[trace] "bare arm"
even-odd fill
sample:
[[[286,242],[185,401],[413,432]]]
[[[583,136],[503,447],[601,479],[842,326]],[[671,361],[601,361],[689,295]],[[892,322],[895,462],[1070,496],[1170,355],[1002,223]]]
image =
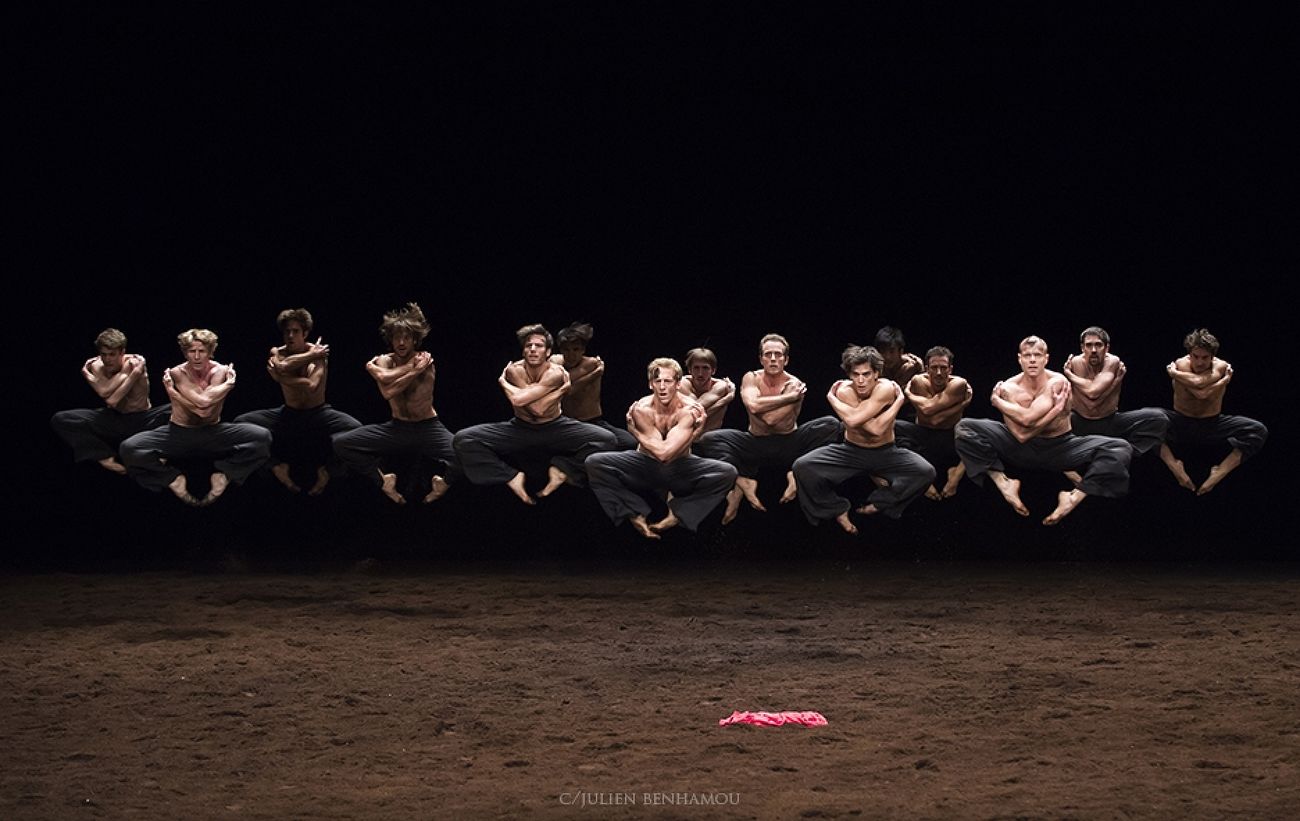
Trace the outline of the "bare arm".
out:
[[[1027,407],[1007,399],[1004,395],[1003,382],[998,382],[995,386],[991,399],[993,406],[1018,425],[1032,431],[1042,428],[1058,416],[1067,405],[1070,394],[1070,382],[1065,379],[1054,379],[1049,389],[1036,396]]]
[[[109,408],[117,409],[146,372],[145,358],[135,355],[128,355],[123,363],[122,370],[111,377],[104,377],[98,357],[87,360],[82,369],[82,373],[91,387]]]
[[[571,373],[570,376],[571,388],[586,384],[600,378],[605,369],[603,361],[600,357],[593,357],[591,365],[576,376]]]
[[[629,420],[632,432],[645,452],[662,462],[667,463],[683,455],[688,451],[696,430],[702,422],[703,416],[685,410],[677,415],[676,419],[666,434],[661,434],[654,424],[652,412],[637,402],[629,409]]]
[[[523,382],[523,366],[513,362],[507,364],[497,381],[513,407],[526,409],[539,400],[552,398],[552,394],[567,392],[570,383],[567,371],[561,366],[553,365],[545,371],[537,383],[529,384],[515,384],[515,380]]]
[[[1065,363],[1063,374],[1072,386],[1072,391],[1080,394],[1090,400],[1098,400],[1118,388],[1126,373],[1126,367],[1118,357],[1109,357],[1096,377],[1090,379],[1075,372],[1075,362],[1080,358],[1073,354]]]
[[[863,425],[863,429],[872,437],[879,437],[891,428],[904,402],[904,394],[897,384],[892,382],[888,383],[893,387],[894,396],[892,402],[876,415]],[[873,399],[880,391],[878,387],[873,393]]]
[[[1225,361],[1216,359],[1210,371],[1204,374],[1196,374],[1182,367],[1185,363],[1184,358],[1168,364],[1166,371],[1174,382],[1184,385],[1194,398],[1204,400],[1213,396],[1230,382],[1232,377],[1232,366]]]
[[[843,391],[846,396],[852,394],[852,384],[846,380],[840,380],[833,384],[827,395],[828,402],[847,427],[862,427],[882,412],[887,406],[896,401],[901,404],[902,392],[898,385],[890,380],[881,379],[869,397],[853,405],[841,398],[839,394]],[[866,428],[868,432],[875,433]]]
[[[233,365],[214,365],[210,385],[201,389],[185,371],[184,365],[169,370],[176,392],[185,399],[187,405],[199,416],[207,416],[209,410],[220,404],[235,386],[236,374]]]
[[[742,401],[748,411],[755,416],[759,416],[770,411],[801,401],[807,390],[806,385],[796,378],[790,377],[779,394],[768,396],[761,395],[757,376],[752,371],[743,378],[740,393]]]
[[[942,392],[932,396],[925,396],[919,393],[921,386],[926,384],[924,375],[919,375],[912,378],[904,389],[907,398],[923,416],[932,416],[959,405],[963,408],[970,404],[974,393],[967,381],[959,377],[952,377]]]
[[[702,395],[696,398],[706,411],[716,406],[725,406],[734,399],[736,392],[735,384],[728,378],[721,378],[716,380],[713,386]]]
[[[381,394],[385,400],[390,400],[399,395],[426,370],[434,371],[433,357],[428,352],[419,351],[405,364],[390,367],[387,363],[389,358],[387,354],[376,356],[364,366],[377,383]]]

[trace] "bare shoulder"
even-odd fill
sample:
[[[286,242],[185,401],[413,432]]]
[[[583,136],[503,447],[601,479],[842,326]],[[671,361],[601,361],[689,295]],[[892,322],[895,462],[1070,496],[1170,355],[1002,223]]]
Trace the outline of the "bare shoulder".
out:
[[[543,374],[540,381],[547,384],[559,384],[563,381],[567,373],[562,364],[555,363],[551,363]]]
[[[629,415],[638,420],[649,420],[652,416],[652,408],[653,396],[647,396],[634,401],[629,408]]]
[[[1224,372],[1231,367],[1230,363],[1225,360],[1215,357],[1212,364],[1213,369],[1216,374]]]

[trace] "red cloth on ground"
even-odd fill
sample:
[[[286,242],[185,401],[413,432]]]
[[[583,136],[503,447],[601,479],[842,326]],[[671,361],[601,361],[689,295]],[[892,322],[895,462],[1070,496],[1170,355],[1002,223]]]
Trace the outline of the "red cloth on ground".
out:
[[[728,717],[719,721],[719,726],[742,723],[763,726],[781,726],[785,724],[796,724],[806,726],[824,726],[829,723],[820,713],[812,711],[751,712],[747,711],[735,711]]]

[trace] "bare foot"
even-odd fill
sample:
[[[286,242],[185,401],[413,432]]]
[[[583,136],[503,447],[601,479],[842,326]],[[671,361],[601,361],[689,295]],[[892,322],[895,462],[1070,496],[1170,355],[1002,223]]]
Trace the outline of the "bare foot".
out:
[[[320,495],[324,491],[330,480],[330,475],[327,469],[323,466],[318,466],[316,474],[316,481],[312,487],[307,494],[314,497]]]
[[[1073,470],[1064,471],[1065,476],[1076,488],[1082,480],[1081,474]]]
[[[528,494],[525,488],[525,476],[523,472],[518,472],[512,479],[507,482],[507,487],[522,501],[528,505],[532,505],[536,504],[535,500]]]
[[[1081,503],[1086,496],[1084,492],[1077,489],[1070,491],[1063,491],[1058,494],[1058,507],[1042,521],[1044,525],[1053,525],[1059,522]]]
[[[657,533],[661,533],[678,525],[679,521],[673,512],[669,511],[667,515],[659,521],[649,526],[651,530]]]
[[[835,520],[845,532],[851,535],[857,535],[858,529],[850,519],[848,511],[837,516]]]
[[[658,533],[654,532],[647,523],[644,516],[637,515],[630,518],[629,521],[637,532],[647,539],[657,540],[661,538]]]
[[[1196,493],[1197,487],[1188,474],[1182,461],[1176,458],[1166,444],[1161,444],[1160,457],[1181,487]]]
[[[738,513],[740,502],[743,495],[742,490],[738,487],[733,486],[726,496],[726,505],[721,524],[726,525],[735,519]]]
[[[757,496],[757,480],[745,477],[737,477],[735,487],[739,488],[743,494],[745,498],[754,509],[765,512],[765,508]]]
[[[125,467],[119,463],[115,457],[111,456],[98,461],[101,467],[113,473],[120,475],[126,475],[127,471]]]
[[[779,501],[782,505],[796,499],[798,490],[796,480],[792,470],[787,473],[787,485]]]
[[[1181,460],[1175,460],[1167,465],[1179,485],[1184,488],[1196,492],[1197,488],[1187,472]]]
[[[176,477],[168,486],[169,489],[178,499],[187,504],[195,506],[199,506],[199,500],[192,496],[188,491],[186,477],[182,474]]]
[[[994,475],[991,471],[990,476],[994,478],[995,484],[1005,499],[1020,516],[1029,516],[1029,511],[1020,498],[1019,493],[1021,482],[1017,479],[1011,479],[1003,474]]]
[[[292,492],[296,493],[301,491],[300,487],[295,484],[290,474],[290,466],[286,463],[278,463],[270,469],[275,478],[285,487]]]
[[[873,515],[879,512],[879,509],[873,504],[869,503],[856,509],[856,512],[862,515]]]
[[[1197,495],[1204,495],[1209,492],[1242,462],[1242,453],[1235,448],[1221,463],[1211,468],[1208,476],[1197,491]]]
[[[959,465],[948,469],[947,474],[947,480],[941,494],[943,498],[952,498],[957,494],[959,485],[961,480],[965,474],[964,466]]]
[[[548,468],[548,479],[547,483],[541,491],[537,494],[539,498],[544,498],[548,496],[568,481],[568,476],[556,466],[553,465]]]
[[[229,479],[224,473],[218,472],[214,472],[210,478],[210,488],[208,493],[199,504],[203,507],[214,503],[224,494],[229,484]]]
[[[925,498],[932,500],[940,500],[945,497],[932,485],[930,485],[925,492]]]
[[[438,500],[449,490],[450,486],[448,482],[440,476],[434,475],[431,481],[431,490],[424,498],[424,503],[430,503]]]
[[[381,474],[382,479],[381,486],[381,492],[391,500],[398,504],[405,504],[406,500],[402,494],[397,491],[397,475],[394,473]]]

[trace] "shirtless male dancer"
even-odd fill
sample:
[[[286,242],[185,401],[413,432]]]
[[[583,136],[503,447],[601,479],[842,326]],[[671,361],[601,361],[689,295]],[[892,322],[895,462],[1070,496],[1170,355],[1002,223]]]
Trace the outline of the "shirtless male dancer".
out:
[[[586,480],[582,462],[594,452],[616,449],[617,440],[614,434],[598,426],[574,420],[562,415],[561,400],[570,387],[569,373],[563,366],[550,360],[553,338],[541,324],[523,326],[515,334],[523,352],[521,359],[507,363],[497,380],[515,414],[509,421],[476,425],[458,432],[454,440],[454,446],[465,476],[476,485],[504,484],[525,504],[536,504],[525,488],[525,473],[504,460],[523,451],[540,451],[551,455],[547,483],[537,496],[545,498],[565,483],[584,484]]]
[[[726,409],[735,396],[736,390],[734,383],[728,378],[716,377],[717,357],[709,348],[698,347],[689,350],[684,361],[688,377],[680,382],[679,390],[682,394],[695,399],[702,405],[706,412],[706,417],[702,430],[702,434],[719,429],[722,425]]]
[[[971,479],[981,485],[986,473],[1013,509],[1024,517],[1030,513],[1019,497],[1020,481],[1006,476],[1003,461],[1022,468],[1061,472],[1087,469],[1073,490],[1059,492],[1057,508],[1042,521],[1046,525],[1056,525],[1088,496],[1118,497],[1127,493],[1132,447],[1120,438],[1072,435],[1069,412],[1071,390],[1069,381],[1061,374],[1047,369],[1048,351],[1046,342],[1034,335],[1020,341],[1018,358],[1022,372],[994,386],[990,402],[1003,414],[1005,423],[984,419],[962,419],[956,423],[956,447]]]
[[[883,358],[884,365],[881,377],[905,386],[912,377],[925,371],[925,364],[920,357],[905,350],[905,339],[901,330],[891,326],[884,326],[877,331],[873,344]]]
[[[406,454],[415,454],[440,463],[422,502],[429,503],[441,498],[461,475],[452,446],[452,435],[439,419],[433,403],[436,370],[432,355],[419,348],[431,328],[417,303],[411,302],[406,307],[385,313],[379,331],[392,351],[374,357],[365,366],[391,410],[392,418],[386,423],[366,425],[333,437],[334,450],[343,462],[379,487],[382,493],[397,504],[404,504],[407,500],[397,489],[397,473],[383,473],[382,465],[384,458]]]
[[[86,360],[81,369],[82,377],[104,403],[103,408],[66,410],[55,413],[50,422],[56,433],[73,449],[74,461],[95,461],[106,470],[126,476],[127,470],[118,460],[118,451],[122,442],[134,434],[166,424],[172,410],[167,404],[150,408],[149,383],[144,357],[126,352],[127,339],[124,333],[114,328],[107,328],[96,337],[95,344],[98,355]]]
[[[1183,341],[1187,355],[1167,364],[1166,371],[1173,383],[1173,410],[1168,412],[1169,426],[1167,440],[1161,447],[1161,458],[1181,486],[1200,495],[1206,494],[1244,461],[1260,451],[1267,439],[1268,431],[1264,424],[1246,417],[1222,414],[1223,399],[1233,375],[1232,365],[1217,357],[1220,341],[1206,329],[1198,329],[1188,334]],[[1199,487],[1191,480],[1182,462],[1173,453],[1169,445],[1195,442],[1226,443],[1232,449],[1223,460],[1211,468],[1209,474]]]
[[[168,426],[139,433],[122,442],[121,454],[128,473],[147,489],[158,492],[167,487],[180,500],[192,505],[205,506],[217,500],[232,482],[240,484],[268,460],[271,435],[265,428],[249,424],[220,422],[225,400],[236,384],[235,367],[211,360],[218,344],[218,336],[208,329],[189,329],[178,335],[178,344],[187,361],[164,372],[163,382],[171,402],[171,412]],[[209,493],[200,501],[189,493],[185,474],[174,465],[176,461],[191,458],[213,459]]]
[[[834,441],[841,433],[841,422],[834,416],[824,416],[800,426],[797,421],[807,389],[803,382],[785,369],[789,359],[789,344],[783,336],[772,333],[760,339],[760,369],[746,373],[742,380],[740,395],[749,417],[749,431],[717,429],[700,437],[696,451],[702,455],[728,462],[737,468],[736,487],[728,494],[723,523],[730,523],[737,514],[742,494],[755,510],[765,510],[757,494],[757,477],[761,467],[774,466],[786,470],[787,484],[780,501],[785,504],[797,498],[797,485],[792,469],[793,462],[808,451]]]
[[[691,444],[703,426],[707,413],[700,403],[679,391],[682,374],[681,366],[671,358],[659,358],[650,362],[647,371],[651,394],[631,404],[627,415],[629,428],[639,442],[635,451],[593,453],[585,462],[591,487],[602,507],[616,526],[627,520],[645,538],[659,539],[659,534],[680,524],[691,533],[725,497],[736,481],[736,469],[729,464],[691,454]],[[669,493],[667,516],[652,525],[645,520],[651,509],[643,493]]]
[[[566,417],[602,427],[616,436],[619,449],[631,449],[637,446],[635,438],[625,429],[617,427],[604,419],[601,403],[601,392],[605,366],[601,357],[585,355],[595,331],[590,324],[575,322],[556,333],[556,343],[559,353],[552,356],[551,361],[562,365],[569,374],[570,382],[569,388],[561,400],[561,410]]]
[[[1164,442],[1169,421],[1163,410],[1156,408],[1146,408],[1130,411],[1118,411],[1121,389],[1126,373],[1126,366],[1120,358],[1110,352],[1110,336],[1104,329],[1093,325],[1080,334],[1081,354],[1070,355],[1061,372],[1071,382],[1072,431],[1079,435],[1100,435],[1121,438],[1131,444],[1137,457],[1156,448]],[[1078,474],[1071,474],[1071,480],[1078,482]]]
[[[946,471],[946,481],[941,491],[931,485],[926,489],[926,497],[935,501],[956,496],[960,480],[965,476],[965,469],[955,449],[954,429],[973,397],[972,389],[966,380],[952,374],[954,358],[952,351],[944,346],[934,346],[926,352],[925,372],[915,375],[907,382],[904,391],[916,414],[916,422],[896,420],[895,431],[899,446],[918,452],[938,471]]]
[[[865,515],[881,513],[892,518],[900,517],[905,507],[929,486],[935,475],[935,469],[919,454],[895,445],[894,425],[896,417],[904,402],[904,392],[892,381],[881,377],[883,359],[875,347],[850,345],[842,354],[841,367],[848,378],[834,383],[827,395],[829,404],[844,424],[844,442],[822,445],[794,461],[793,472],[799,485],[798,500],[805,515],[814,526],[832,518],[850,535],[859,531],[849,517],[850,501],[837,492],[838,486],[856,476],[870,475],[878,486],[858,512]]]
[[[332,436],[361,427],[361,423],[350,415],[334,409],[325,401],[329,348],[320,337],[314,343],[307,341],[313,326],[313,318],[306,308],[282,310],[276,319],[285,344],[270,349],[266,372],[280,386],[284,399],[282,407],[249,412],[236,417],[235,422],[261,425],[272,432],[271,455],[271,472],[282,485],[292,492],[302,491],[291,477],[290,460],[315,466],[316,480],[308,492],[312,497],[321,494],[332,477],[342,470],[342,462],[336,458],[332,445]]]

